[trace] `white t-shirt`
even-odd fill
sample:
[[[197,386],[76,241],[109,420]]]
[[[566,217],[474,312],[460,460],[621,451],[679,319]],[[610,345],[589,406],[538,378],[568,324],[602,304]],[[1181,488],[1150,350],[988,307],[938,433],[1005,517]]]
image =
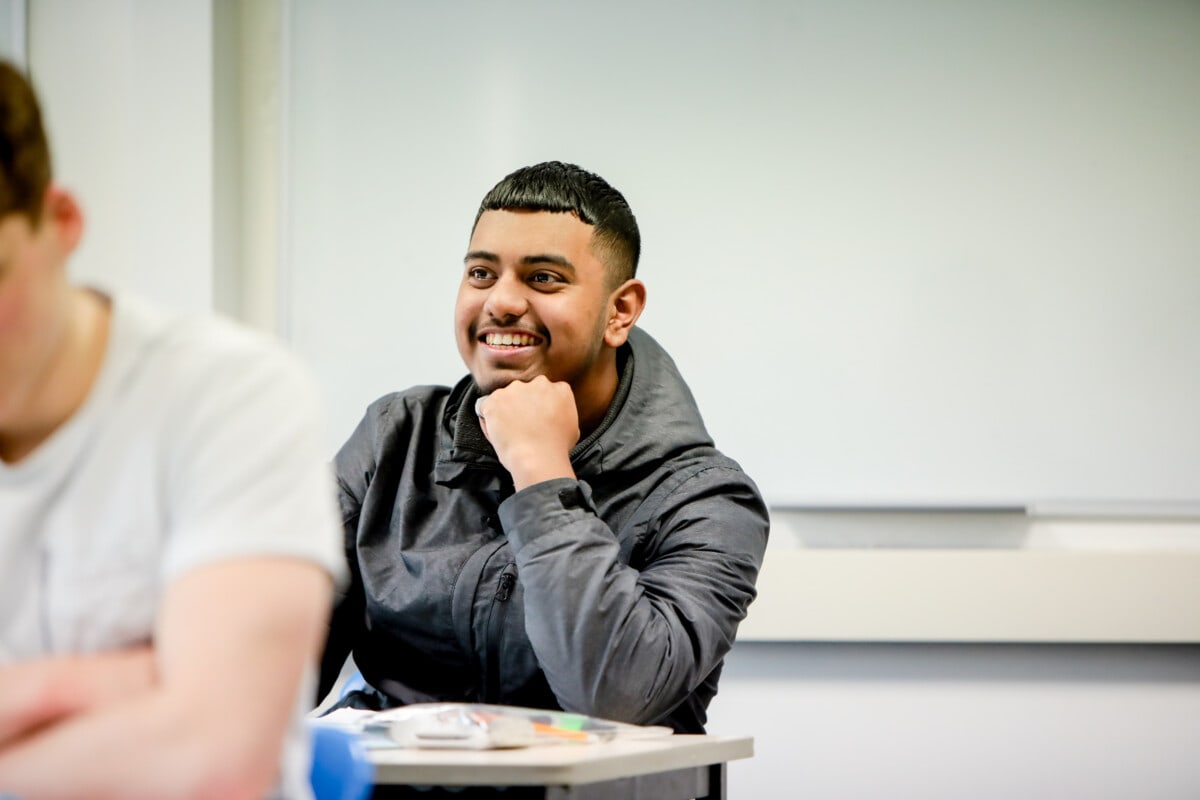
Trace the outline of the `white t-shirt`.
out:
[[[190,568],[224,559],[252,555],[286,555],[317,562],[341,582],[346,570],[335,510],[334,484],[324,452],[323,416],[315,383],[296,358],[265,337],[220,319],[171,317],[127,296],[113,297],[110,337],[98,378],[78,412],[26,458],[11,466],[0,461],[0,664],[54,654],[98,652],[149,641],[165,586]],[[282,790],[286,797],[308,797],[308,747],[302,720],[307,705],[301,696],[285,752]]]

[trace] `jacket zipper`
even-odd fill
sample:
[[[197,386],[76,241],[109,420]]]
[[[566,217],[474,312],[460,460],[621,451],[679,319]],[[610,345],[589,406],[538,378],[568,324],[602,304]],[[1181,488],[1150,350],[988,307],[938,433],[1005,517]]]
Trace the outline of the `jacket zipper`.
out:
[[[484,702],[493,703],[497,701],[500,678],[500,634],[503,628],[503,621],[506,615],[506,609],[497,609],[496,604],[509,602],[517,577],[510,572],[502,572],[498,580],[493,604],[490,610],[487,630],[489,638],[485,644],[487,669],[485,680]]]

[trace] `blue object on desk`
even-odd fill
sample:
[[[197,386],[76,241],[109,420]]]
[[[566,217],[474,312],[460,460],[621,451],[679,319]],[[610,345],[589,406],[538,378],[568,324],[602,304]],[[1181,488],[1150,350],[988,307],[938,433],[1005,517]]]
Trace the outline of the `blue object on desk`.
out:
[[[348,731],[327,725],[309,724],[312,743],[312,761],[310,780],[315,800],[363,800],[369,795],[374,779],[374,769],[356,735]]]
[[[368,686],[361,671],[356,671],[346,678],[340,690],[338,700],[344,699],[350,692],[364,689]]]

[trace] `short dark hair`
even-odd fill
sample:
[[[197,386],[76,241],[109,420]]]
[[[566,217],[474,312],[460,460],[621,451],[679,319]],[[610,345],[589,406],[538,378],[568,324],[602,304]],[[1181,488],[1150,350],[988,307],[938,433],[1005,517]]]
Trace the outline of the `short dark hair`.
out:
[[[0,218],[14,213],[26,215],[34,226],[38,224],[46,192],[51,180],[51,164],[49,148],[41,117],[41,111],[31,84],[19,70],[5,61],[0,61]]]
[[[623,195],[600,177],[573,164],[549,161],[518,169],[501,180],[485,196],[476,215],[475,225],[483,213],[490,210],[516,210],[562,212],[571,212],[584,223],[594,226],[593,238],[597,245],[607,253],[605,259],[614,287],[635,276],[640,255],[640,235],[635,217]]]

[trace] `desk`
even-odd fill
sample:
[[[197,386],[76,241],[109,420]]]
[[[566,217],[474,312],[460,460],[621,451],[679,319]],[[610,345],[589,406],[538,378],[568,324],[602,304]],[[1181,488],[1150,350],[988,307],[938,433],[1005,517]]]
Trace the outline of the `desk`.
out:
[[[730,761],[753,756],[753,738],[691,735],[676,735],[657,739],[612,742],[592,745],[552,745],[506,750],[479,751],[415,749],[377,749],[369,752],[376,769],[376,799],[415,798],[422,800],[443,797],[465,800],[486,797],[519,800],[534,798],[549,800],[688,800],[692,798],[722,800],[726,797],[725,764]],[[445,787],[432,792],[428,787]]]

